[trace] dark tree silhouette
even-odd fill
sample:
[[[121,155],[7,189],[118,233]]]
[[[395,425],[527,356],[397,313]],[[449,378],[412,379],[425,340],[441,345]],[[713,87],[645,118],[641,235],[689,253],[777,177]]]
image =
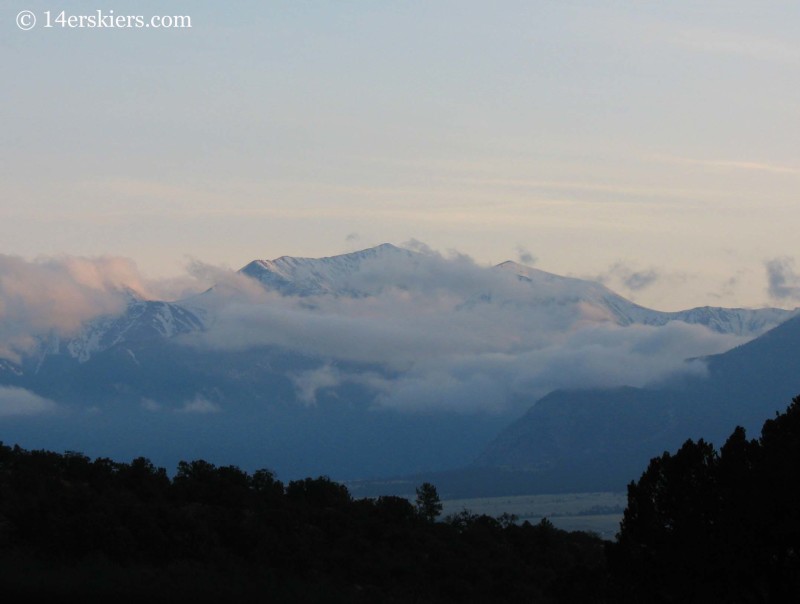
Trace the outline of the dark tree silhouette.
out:
[[[420,516],[426,519],[427,521],[432,522],[441,514],[443,507],[436,488],[432,483],[425,482],[416,489],[416,508]]]
[[[760,440],[747,440],[744,429],[737,426],[718,454],[710,443],[687,441],[675,455],[668,453],[652,460],[642,477],[628,486],[628,501],[617,544],[609,548],[610,563],[621,601],[640,602],[777,602],[800,601],[800,397],[796,397],[785,412],[764,423]]]

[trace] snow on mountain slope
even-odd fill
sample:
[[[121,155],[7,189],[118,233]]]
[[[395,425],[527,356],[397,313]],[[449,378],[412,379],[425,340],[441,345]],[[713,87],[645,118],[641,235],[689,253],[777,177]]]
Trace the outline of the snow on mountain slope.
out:
[[[495,269],[510,272],[518,276],[521,280],[530,284],[533,291],[532,297],[526,300],[527,304],[541,303],[544,299],[557,299],[560,303],[587,304],[601,311],[605,311],[614,322],[622,326],[636,324],[661,326],[673,321],[682,321],[686,323],[703,325],[716,332],[741,336],[756,336],[796,315],[798,311],[773,308],[751,309],[711,307],[707,306],[672,312],[659,311],[640,306],[615,293],[600,283],[556,275],[509,261],[496,266]]]
[[[485,290],[493,285],[490,280],[476,281],[474,292],[464,300],[463,306],[471,306],[478,302],[486,302],[517,306],[521,309],[548,306],[579,306],[596,311],[592,315],[599,320],[609,320],[621,326],[636,324],[660,326],[676,320],[705,326],[716,332],[741,336],[756,336],[797,314],[793,311],[774,308],[754,309],[703,307],[674,312],[657,311],[636,304],[617,294],[600,283],[553,274],[513,262],[508,261],[493,267],[494,271],[513,274],[530,288]],[[425,255],[388,244],[384,244],[362,251],[319,259],[284,256],[275,260],[256,260],[241,269],[240,273],[257,280],[266,288],[284,295],[301,296],[325,295],[362,296],[376,293],[362,274],[367,270],[372,271],[376,276],[382,265],[404,263],[411,266],[432,260]]]
[[[0,359],[0,376],[14,376],[18,377],[22,376],[22,371],[19,366],[6,359]]]
[[[509,261],[494,266],[494,270],[514,274],[523,283],[527,284],[531,287],[519,301],[531,305],[556,300],[560,304],[587,304],[607,312],[608,318],[621,325],[641,322],[636,315],[647,316],[651,313],[657,312],[639,306],[618,295],[600,283],[557,275]]]
[[[356,252],[324,258],[308,258],[284,256],[274,260],[255,260],[241,269],[240,273],[257,280],[266,287],[286,295],[306,296],[324,294],[348,295],[355,296],[368,293],[351,280],[354,276],[369,266],[374,269],[381,263],[412,259],[419,254],[388,244],[383,244],[378,246]]]
[[[600,283],[557,275],[508,261],[489,269],[469,263],[452,261],[437,255],[419,253],[387,244],[356,252],[318,259],[284,256],[274,260],[254,260],[238,272],[255,280],[266,289],[290,297],[307,298],[312,296],[362,298],[378,296],[389,287],[413,294],[416,289],[437,287],[444,291],[453,312],[487,304],[535,321],[554,312],[598,322],[606,321],[622,326],[635,324],[660,326],[676,320],[705,326],[718,333],[754,337],[797,313],[779,309],[732,309],[704,307],[675,312],[661,312],[640,306],[615,293]],[[81,333],[69,339],[45,335],[35,356],[39,362],[46,356],[63,355],[83,363],[96,354],[123,342],[166,339],[203,329],[214,320],[213,313],[224,305],[231,292],[212,288],[204,294],[176,303],[141,300],[129,291],[126,311],[118,316],[101,316],[87,323]],[[426,312],[419,305],[430,304],[430,298],[412,298],[406,300],[413,312]],[[216,294],[218,304],[205,305],[202,300]]]
[[[203,328],[203,323],[197,315],[174,303],[144,300],[129,296],[126,311],[121,315],[99,317],[89,322],[79,334],[73,338],[63,339],[53,335],[45,338],[39,351],[40,360],[49,355],[64,354],[83,364],[95,354],[124,342],[137,342],[156,339],[169,339],[181,334],[189,333]]]
[[[675,321],[703,325],[716,332],[741,336],[756,336],[797,314],[797,310],[792,311],[774,308],[754,309],[703,307],[674,312],[657,311],[635,304],[599,283],[575,278],[560,276],[507,260],[490,270],[514,275],[530,288],[507,288],[490,279],[475,279],[475,288],[462,302],[461,307],[472,307],[479,303],[494,303],[519,307],[522,312],[526,308],[579,306],[595,320],[607,320],[622,326],[637,324],[659,326]],[[432,257],[388,244],[384,244],[361,251],[321,259],[284,257],[274,260],[255,260],[238,272],[258,281],[267,289],[291,296],[335,295],[352,297],[370,295],[380,290],[380,286],[364,278],[370,270],[375,282],[383,281],[381,268],[404,263],[410,272],[428,262],[443,262],[440,257]],[[404,283],[394,283],[395,286],[404,287]],[[483,270],[474,265],[476,271]]]

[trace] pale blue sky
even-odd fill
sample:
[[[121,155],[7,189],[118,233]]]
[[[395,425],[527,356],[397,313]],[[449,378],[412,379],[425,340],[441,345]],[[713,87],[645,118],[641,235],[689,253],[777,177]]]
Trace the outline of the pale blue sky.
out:
[[[641,303],[666,310],[697,305],[797,305],[795,298],[769,299],[765,261],[796,256],[800,220],[800,5],[795,2],[316,2],[136,2],[46,2],[0,1],[0,76],[4,85],[0,113],[0,252],[32,258],[42,254],[117,255],[133,258],[147,276],[162,277],[181,273],[188,257],[236,268],[257,257],[330,255],[386,241],[400,244],[414,237],[441,251],[454,248],[485,264],[516,258],[520,248],[532,252],[540,269],[579,276],[605,276],[610,286]],[[14,17],[22,10],[78,13],[114,10],[116,14],[187,14],[193,19],[191,30],[17,30]]]

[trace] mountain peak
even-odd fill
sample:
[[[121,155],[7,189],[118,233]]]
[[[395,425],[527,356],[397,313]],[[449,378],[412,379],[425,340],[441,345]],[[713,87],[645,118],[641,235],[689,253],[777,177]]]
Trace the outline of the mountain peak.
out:
[[[304,296],[325,293],[342,293],[350,295],[359,293],[341,290],[342,282],[361,270],[364,264],[374,260],[383,260],[391,258],[412,258],[416,253],[387,243],[353,252],[327,257],[317,258],[282,256],[273,260],[255,260],[242,268],[239,272],[260,282],[268,288],[276,290],[284,294]]]
[[[567,283],[582,283],[594,287],[603,285],[593,281],[560,275],[509,260],[493,266],[494,269],[503,271],[512,272],[518,276],[530,280],[539,280],[551,281],[555,280]]]
[[[378,245],[360,250],[351,252],[318,258],[285,255],[271,260],[263,259],[254,260],[241,269],[240,272],[245,272],[250,267],[259,265],[264,266],[269,266],[282,263],[315,262],[319,263],[326,262],[339,262],[343,260],[367,257],[381,256],[387,254],[397,254],[406,255],[414,253],[408,250],[398,247],[390,243],[383,243]]]

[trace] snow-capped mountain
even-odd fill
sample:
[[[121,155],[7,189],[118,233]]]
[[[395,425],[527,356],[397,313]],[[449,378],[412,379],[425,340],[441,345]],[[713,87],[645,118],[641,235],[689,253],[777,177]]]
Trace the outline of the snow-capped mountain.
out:
[[[46,356],[61,355],[74,359],[80,363],[86,362],[94,355],[119,345],[128,343],[164,340],[202,329],[204,324],[198,315],[178,304],[169,302],[144,300],[128,293],[125,311],[121,315],[101,316],[87,323],[84,328],[76,337],[64,338],[51,334],[42,338],[40,348],[31,356],[37,359],[36,368],[37,372]]]
[[[621,326],[636,324],[659,326],[675,321],[703,325],[716,332],[741,336],[753,336],[761,334],[797,314],[797,309],[789,310],[774,308],[751,309],[712,307],[707,306],[672,312],[654,310],[636,304],[617,294],[600,283],[574,278],[560,276],[513,262],[507,261],[496,266],[495,269],[512,273],[531,286],[531,296],[523,301],[528,305],[551,303],[556,300],[558,304],[586,304],[607,314],[609,319]]]
[[[774,308],[751,309],[711,307],[707,306],[673,312],[658,311],[635,304],[599,283],[581,279],[561,276],[510,261],[495,265],[491,270],[514,275],[530,287],[513,291],[505,289],[501,292],[478,289],[463,304],[469,306],[479,302],[518,306],[522,312],[527,307],[582,305],[598,310],[597,318],[604,318],[622,326],[636,324],[660,326],[674,320],[703,325],[716,332],[742,336],[755,336],[779,324],[797,312]],[[267,289],[291,296],[335,295],[342,296],[363,296],[375,293],[375,287],[366,277],[379,274],[382,265],[404,263],[413,269],[414,265],[425,262],[425,255],[388,244],[383,244],[362,251],[324,258],[301,258],[284,256],[274,260],[255,260],[241,269],[240,273],[256,280]],[[393,283],[399,287],[406,287],[406,283]]]
[[[634,303],[597,282],[557,275],[509,261],[493,266],[494,271],[511,274],[530,287],[513,290],[489,291],[478,289],[463,302],[466,307],[479,302],[518,306],[523,313],[525,308],[579,306],[596,310],[593,316],[599,320],[605,319],[622,326],[637,324],[659,326],[675,321],[703,325],[716,332],[748,337],[758,335],[788,319],[797,312],[775,308],[751,309],[712,307],[707,306],[672,312],[653,310]],[[375,286],[366,278],[368,272],[376,276],[382,265],[404,263],[413,269],[414,265],[425,262],[425,255],[388,244],[384,244],[362,251],[319,259],[286,256],[273,260],[254,260],[239,272],[256,280],[268,289],[285,295],[308,296],[318,295],[363,296],[375,293]],[[394,283],[393,286],[406,287],[406,283]]]
[[[420,255],[408,250],[389,244],[384,244],[356,252],[321,258],[310,258],[283,256],[273,260],[255,260],[241,269],[240,273],[259,281],[267,288],[288,295],[307,296],[325,294],[355,296],[369,294],[352,279],[366,270],[379,269],[381,263],[391,263],[399,260],[412,260]]]
[[[609,321],[621,326],[636,324],[659,326],[675,321],[704,325],[716,332],[748,337],[754,337],[790,318],[796,312],[779,309],[733,309],[705,307],[675,312],[663,312],[642,307],[615,293],[600,283],[557,275],[508,261],[491,268],[471,267],[473,277],[484,271],[500,276],[509,275],[509,281],[476,278],[474,288],[461,286],[458,293],[463,296],[462,303],[454,306],[453,312],[480,304],[493,304],[513,308],[521,314],[535,310],[540,313],[571,308],[595,321]],[[386,244],[359,251],[325,258],[302,258],[285,256],[272,260],[254,260],[238,272],[255,280],[266,289],[290,297],[332,296],[363,297],[379,294],[383,287],[394,287],[407,290],[414,288],[414,273],[426,270],[447,281],[446,272],[455,265],[437,256],[431,256]],[[29,359],[37,369],[47,356],[62,355],[83,363],[94,355],[125,343],[170,340],[176,336],[202,330],[209,318],[203,312],[214,313],[201,302],[202,295],[184,301],[174,302],[143,300],[129,292],[125,312],[116,316],[103,316],[90,321],[77,336],[66,339],[43,334],[41,347]],[[437,273],[430,270],[430,263],[435,263]]]
[[[668,314],[639,306],[598,283],[556,275],[511,262],[483,268],[462,257],[452,259],[386,245],[321,259],[285,257],[254,261],[205,292],[178,302],[144,300],[130,294],[123,312],[90,320],[77,335],[67,338],[42,333],[39,349],[23,360],[0,359],[0,417],[30,403],[34,409],[73,409],[69,426],[59,415],[41,416],[49,429],[40,431],[33,420],[15,420],[18,432],[0,434],[0,438],[38,438],[40,434],[61,433],[63,446],[74,448],[93,443],[106,455],[127,443],[138,455],[144,438],[156,452],[171,446],[174,456],[187,456],[201,437],[204,456],[215,450],[225,460],[235,450],[242,461],[302,475],[315,472],[353,476],[400,473],[464,465],[542,391],[568,386],[582,387],[592,380],[642,383],[683,369],[684,359],[709,354],[695,349],[709,341],[725,350],[790,317],[791,311],[702,308]],[[651,342],[657,329],[626,329],[631,325],[663,325],[676,320],[705,325],[719,333],[745,337],[709,336],[704,330],[667,326],[672,339],[688,339],[685,345],[664,348],[641,362],[636,342]]]

